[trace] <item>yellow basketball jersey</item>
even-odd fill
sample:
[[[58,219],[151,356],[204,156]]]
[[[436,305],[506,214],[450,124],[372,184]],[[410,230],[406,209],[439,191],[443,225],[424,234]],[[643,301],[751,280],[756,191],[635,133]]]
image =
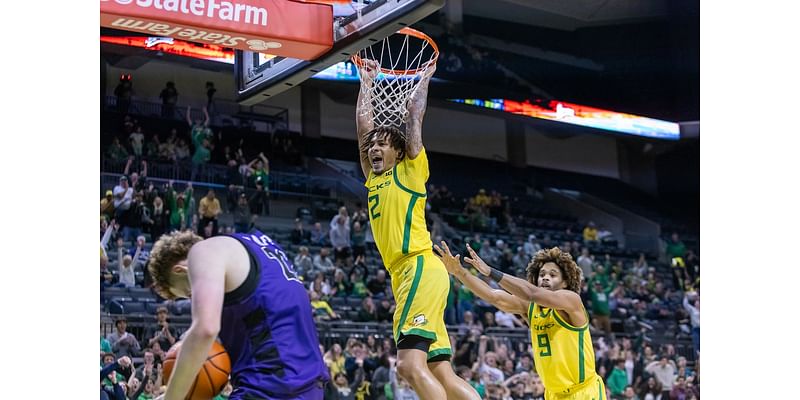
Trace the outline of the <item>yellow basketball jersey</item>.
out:
[[[581,327],[575,327],[567,323],[554,309],[544,308],[537,304],[530,303],[528,313],[530,325],[533,354],[536,371],[541,378],[546,391],[557,393],[569,393],[581,387],[586,382],[596,377],[594,351],[588,327],[588,322]]]
[[[380,175],[370,172],[365,184],[368,190],[368,202],[370,223],[375,242],[387,269],[392,273],[392,266],[402,259],[432,248],[432,242],[425,222],[426,182],[429,176],[427,156],[424,147],[414,160],[405,157],[390,170]]]

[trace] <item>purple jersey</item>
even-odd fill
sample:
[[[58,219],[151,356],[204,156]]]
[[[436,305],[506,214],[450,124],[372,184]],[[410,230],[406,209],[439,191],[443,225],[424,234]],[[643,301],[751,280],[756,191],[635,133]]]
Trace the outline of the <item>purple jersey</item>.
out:
[[[232,364],[231,382],[234,388],[231,399],[247,399],[294,398],[307,391],[319,388],[330,378],[320,353],[318,336],[308,295],[302,283],[296,275],[293,266],[279,245],[265,234],[255,230],[248,233],[240,233],[229,235],[244,244],[250,256],[250,270],[245,282],[233,291],[225,295],[219,336],[230,357]]]

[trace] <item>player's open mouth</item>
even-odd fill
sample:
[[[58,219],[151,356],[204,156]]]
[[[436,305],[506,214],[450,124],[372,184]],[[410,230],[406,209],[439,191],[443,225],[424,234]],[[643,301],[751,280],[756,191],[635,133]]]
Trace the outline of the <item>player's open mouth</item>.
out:
[[[373,156],[371,159],[371,162],[373,166],[379,165],[382,161],[382,157],[377,156]]]

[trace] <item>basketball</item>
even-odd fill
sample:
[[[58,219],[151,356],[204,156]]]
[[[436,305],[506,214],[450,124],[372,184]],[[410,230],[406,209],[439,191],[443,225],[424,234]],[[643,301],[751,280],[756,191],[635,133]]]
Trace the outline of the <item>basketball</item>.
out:
[[[186,398],[192,400],[210,400],[219,394],[224,388],[228,381],[228,378],[231,371],[231,362],[228,354],[225,349],[219,342],[215,341],[209,351],[208,356],[201,369]],[[181,348],[182,342],[178,342],[171,347],[163,361],[163,380],[167,384]]]

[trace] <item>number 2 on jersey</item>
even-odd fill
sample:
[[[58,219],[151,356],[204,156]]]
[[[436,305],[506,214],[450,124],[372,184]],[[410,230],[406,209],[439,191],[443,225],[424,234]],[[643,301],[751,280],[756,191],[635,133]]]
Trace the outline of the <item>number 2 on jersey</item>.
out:
[[[374,203],[370,208],[371,218],[374,219],[378,218],[381,214],[380,213],[375,211],[375,210],[379,204],[379,196],[380,195],[376,194],[374,195],[369,197],[368,200],[369,204],[373,204],[372,203],[374,199]]]

